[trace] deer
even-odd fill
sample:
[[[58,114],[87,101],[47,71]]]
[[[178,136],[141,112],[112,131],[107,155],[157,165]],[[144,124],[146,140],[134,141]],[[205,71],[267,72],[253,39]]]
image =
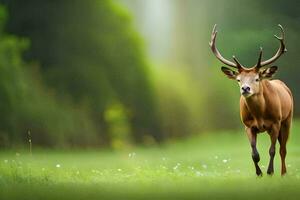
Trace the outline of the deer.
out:
[[[246,67],[241,64],[235,56],[233,56],[233,61],[224,58],[216,47],[216,42],[217,34],[216,25],[214,25],[209,45],[213,53],[219,61],[232,68],[230,68],[223,66],[221,68],[222,72],[230,79],[237,81],[240,89],[240,118],[245,127],[245,131],[248,137],[252,151],[252,158],[255,168],[257,176],[263,176],[262,172],[258,164],[260,160],[260,156],[256,146],[257,146],[257,135],[263,132],[267,132],[270,137],[271,144],[269,148],[269,154],[270,158],[267,170],[268,175],[274,175],[274,162],[276,143],[278,139],[280,146],[279,152],[281,159],[281,176],[285,175],[287,172],[285,160],[287,152],[286,146],[290,131],[293,115],[293,96],[291,91],[284,82],[272,78],[278,69],[278,67],[271,64],[287,51],[285,43],[285,35],[283,27],[279,24],[281,36],[273,35],[279,41],[280,45],[276,53],[269,59],[262,61],[263,50],[261,46],[257,63],[251,67]]]

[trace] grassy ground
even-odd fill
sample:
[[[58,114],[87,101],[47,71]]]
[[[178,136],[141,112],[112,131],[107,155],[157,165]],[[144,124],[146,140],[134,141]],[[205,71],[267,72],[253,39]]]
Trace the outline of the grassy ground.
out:
[[[179,142],[167,144],[161,147],[149,148],[134,148],[124,151],[113,152],[109,151],[73,151],[65,152],[44,150],[34,151],[32,156],[25,151],[0,152],[0,198],[9,200],[18,199],[115,199],[298,199],[300,195],[300,155],[299,136],[300,124],[294,124],[293,132],[289,141],[287,161],[288,167],[288,175],[280,178],[280,160],[277,152],[275,159],[275,174],[272,178],[266,175],[266,170],[268,159],[269,138],[267,134],[263,134],[258,137],[258,147],[261,157],[260,165],[265,173],[261,179],[256,177],[250,154],[250,147],[243,131],[232,133],[227,132],[203,135]]]

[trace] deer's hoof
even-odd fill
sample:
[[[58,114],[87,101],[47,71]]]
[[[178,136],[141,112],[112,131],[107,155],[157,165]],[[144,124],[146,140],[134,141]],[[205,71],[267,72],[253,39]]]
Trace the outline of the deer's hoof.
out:
[[[267,173],[269,176],[273,176],[274,172],[275,171],[268,170]]]
[[[257,177],[262,177],[263,175],[262,171],[257,171],[256,173]]]

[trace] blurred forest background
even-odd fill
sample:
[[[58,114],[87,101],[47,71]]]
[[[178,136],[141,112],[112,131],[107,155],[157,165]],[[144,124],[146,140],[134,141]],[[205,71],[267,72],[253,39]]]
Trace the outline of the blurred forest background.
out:
[[[299,75],[300,71],[299,41],[300,27],[299,1],[270,0],[145,0],[13,0],[0,0],[0,147],[7,148],[27,143],[30,131],[34,145],[49,147],[111,147],[117,149],[136,144],[151,144],[188,136],[208,130],[242,128],[239,117],[239,91],[236,83],[227,79],[220,71],[221,64],[212,54],[208,45],[212,27],[217,22],[219,32],[217,44],[222,54],[230,58],[234,53],[244,65],[253,66],[257,60],[259,47],[264,47],[264,58],[270,58],[278,48],[278,42],[272,35],[280,33],[277,24],[282,24],[285,29],[288,52],[277,61],[279,68],[277,77],[285,81],[294,93],[296,105],[296,117],[300,115],[300,110],[297,105],[300,100]]]

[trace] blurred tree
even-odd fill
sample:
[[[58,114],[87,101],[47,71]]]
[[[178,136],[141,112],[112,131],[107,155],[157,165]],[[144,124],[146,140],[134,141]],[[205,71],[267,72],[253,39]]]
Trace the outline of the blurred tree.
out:
[[[69,99],[75,104],[88,106],[94,122],[98,127],[99,132],[104,139],[111,140],[110,135],[106,134],[111,127],[105,120],[104,114],[115,102],[119,102],[128,110],[126,118],[130,125],[135,141],[142,141],[145,134],[149,135],[158,140],[162,139],[152,85],[148,77],[149,73],[145,61],[140,39],[132,27],[129,15],[109,0],[76,0],[72,1],[64,0],[57,1],[49,0],[42,1],[38,0],[2,0],[7,7],[10,14],[7,29],[10,33],[29,38],[31,42],[31,47],[25,54],[26,60],[35,60],[40,64],[42,76],[46,81],[47,85],[55,90],[61,99]]]
[[[28,40],[18,38],[14,36],[3,33],[3,29],[6,19],[6,10],[1,6],[0,9],[0,96],[0,147],[10,146],[28,142],[27,132],[31,130],[32,136],[32,140],[34,145],[58,146],[87,145],[85,144],[94,145],[100,144],[99,137],[97,136],[95,127],[84,110],[78,112],[71,104],[61,101],[58,103],[56,99],[42,84],[39,80],[37,73],[30,69],[22,59],[22,54],[28,47]],[[81,120],[82,115],[87,117]],[[83,131],[87,134],[82,135]]]

